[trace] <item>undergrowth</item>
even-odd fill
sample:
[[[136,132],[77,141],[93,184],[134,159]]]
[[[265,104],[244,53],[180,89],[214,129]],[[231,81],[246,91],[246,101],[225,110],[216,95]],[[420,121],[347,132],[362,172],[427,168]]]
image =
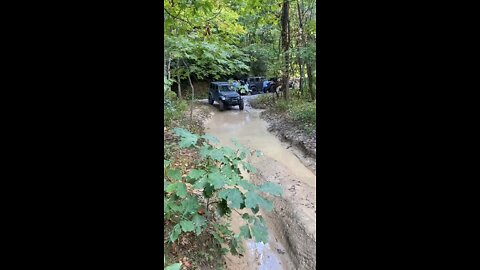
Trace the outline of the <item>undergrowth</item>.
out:
[[[272,94],[266,94],[257,97],[250,102],[253,108],[266,109],[276,113],[284,117],[288,120],[298,123],[305,131],[310,132],[316,129],[316,102],[313,102],[305,98],[294,96],[290,96],[288,101],[285,101],[282,97],[274,99]]]
[[[186,101],[178,99],[176,93],[172,91],[169,90],[164,92],[164,126],[169,126],[173,123],[172,122],[180,120],[185,117],[184,116],[184,112],[186,111],[188,105]]]
[[[243,252],[242,243],[243,239],[252,239],[266,243],[268,239],[268,232],[263,218],[259,212],[260,208],[270,212],[273,207],[272,203],[264,195],[279,196],[283,193],[279,185],[271,183],[266,183],[262,185],[256,185],[250,182],[242,176],[241,171],[244,170],[249,173],[255,173],[256,169],[246,161],[249,155],[262,155],[257,151],[252,151],[242,146],[233,140],[235,148],[217,146],[218,140],[210,135],[198,135],[181,128],[175,128],[174,133],[177,140],[165,147],[164,170],[164,213],[167,262],[180,262],[195,269],[199,267],[221,261],[219,257],[228,252],[238,256]],[[232,230],[230,224],[221,220],[229,220],[232,211],[242,211],[241,216],[247,223],[240,227],[240,234],[235,234]],[[186,247],[190,258],[196,258],[193,262],[186,260],[173,260],[167,256],[175,253],[179,246]],[[185,151],[190,151],[192,166],[184,167],[174,157],[190,155]]]

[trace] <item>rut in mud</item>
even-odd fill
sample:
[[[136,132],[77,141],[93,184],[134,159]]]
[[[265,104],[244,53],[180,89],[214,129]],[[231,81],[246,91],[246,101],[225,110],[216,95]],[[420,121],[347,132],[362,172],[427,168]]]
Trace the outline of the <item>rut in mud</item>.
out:
[[[247,252],[244,257],[227,256],[227,269],[235,270],[252,269],[256,270],[269,269],[276,270],[305,269],[315,269],[316,259],[316,178],[315,171],[310,169],[300,155],[276,137],[268,131],[268,124],[260,118],[261,110],[252,109],[248,104],[248,100],[255,97],[247,97],[245,110],[241,111],[236,107],[220,112],[217,107],[208,105],[205,99],[204,104],[209,107],[211,117],[205,122],[205,132],[219,138],[221,145],[232,146],[231,139],[235,138],[242,144],[252,149],[263,151],[264,155],[251,161],[258,171],[256,174],[248,176],[252,182],[261,183],[268,181],[280,184],[285,194],[279,198],[272,198],[274,209],[271,213],[261,212],[266,220],[269,231],[269,242],[265,244],[248,241],[244,244]],[[243,221],[238,215],[232,213],[233,228],[238,228]]]

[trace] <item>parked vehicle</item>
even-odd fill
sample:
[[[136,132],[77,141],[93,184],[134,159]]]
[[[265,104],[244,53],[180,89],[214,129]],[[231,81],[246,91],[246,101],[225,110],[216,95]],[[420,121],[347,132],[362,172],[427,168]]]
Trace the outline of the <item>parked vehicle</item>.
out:
[[[252,91],[252,94],[261,92],[263,87],[263,81],[266,79],[263,77],[249,77],[247,80],[249,87]]]
[[[211,82],[209,88],[208,99],[209,105],[213,105],[215,101],[219,104],[220,111],[222,111],[228,106],[237,106],[238,104],[240,110],[244,110],[244,102],[240,94],[235,91],[231,85],[227,82]]]

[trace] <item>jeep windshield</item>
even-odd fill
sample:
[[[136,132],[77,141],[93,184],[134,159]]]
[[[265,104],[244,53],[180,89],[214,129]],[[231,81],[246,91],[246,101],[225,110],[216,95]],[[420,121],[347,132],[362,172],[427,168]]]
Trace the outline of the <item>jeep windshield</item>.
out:
[[[219,85],[219,90],[222,92],[234,91],[230,86],[226,85],[221,85],[220,87]]]

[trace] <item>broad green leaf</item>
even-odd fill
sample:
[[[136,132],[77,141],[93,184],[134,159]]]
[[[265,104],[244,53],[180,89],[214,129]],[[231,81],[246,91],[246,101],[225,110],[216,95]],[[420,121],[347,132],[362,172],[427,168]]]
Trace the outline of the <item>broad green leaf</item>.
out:
[[[212,173],[208,174],[208,181],[215,189],[219,189],[223,187],[224,186],[225,178],[224,176],[217,172]]]
[[[227,177],[228,178],[232,178],[235,174],[236,176],[236,173],[232,167],[233,166],[225,165],[221,168],[221,173]]]
[[[257,172],[256,168],[255,168],[250,164],[246,162],[243,162],[242,164],[244,169],[248,171],[247,172],[255,173]]]
[[[206,183],[207,183],[207,179],[206,176],[204,176],[199,179],[199,180],[194,183],[193,187],[196,189],[202,189],[204,188]]]
[[[186,185],[183,183],[175,183],[177,184],[176,193],[179,197],[184,198],[186,197],[188,193],[187,192]]]
[[[237,247],[238,249],[238,244],[235,238],[232,238],[229,244],[231,254],[236,256],[237,254],[238,256],[238,252]]]
[[[174,211],[175,212],[180,212],[182,210],[180,205],[177,204],[177,200],[171,197],[167,200],[167,203],[168,207]]]
[[[223,161],[224,159],[224,153],[219,149],[214,149],[210,151],[209,156],[213,158],[212,159],[219,161]]]
[[[263,192],[268,193],[274,196],[280,196],[284,193],[283,192],[280,185],[270,182],[266,182],[259,187],[259,190]]]
[[[221,149],[223,152],[224,156],[228,157],[230,159],[234,159],[236,156],[235,150],[231,149],[233,148],[227,147],[222,147]]]
[[[209,154],[211,150],[210,151],[211,146],[207,145],[203,145],[205,146],[200,147],[199,152],[201,159],[205,159]]]
[[[268,211],[271,211],[273,208],[273,206],[271,202],[263,198],[255,192],[251,191],[248,191],[246,194],[245,205],[249,208],[255,208],[258,204],[258,206],[263,208]]]
[[[178,181],[182,180],[181,179],[181,170],[177,169],[167,169],[167,175],[170,179]]]
[[[174,130],[175,134],[181,137],[181,139],[179,143],[179,146],[182,148],[187,148],[193,146],[197,143],[198,137],[198,136],[189,132],[184,129],[179,128],[175,128]]]
[[[180,224],[178,224],[174,226],[172,231],[170,235],[170,241],[173,242],[177,240],[182,230],[181,229]]]
[[[165,216],[168,212],[169,214],[169,205],[167,200],[165,196],[164,198],[164,214]]]
[[[201,178],[202,176],[206,174],[207,173],[203,170],[196,169],[192,169],[187,176],[187,178],[193,180],[197,180]]]
[[[169,184],[166,191],[169,193],[175,192],[179,197],[184,198],[186,197],[188,193],[187,194],[186,186],[184,183],[180,182],[174,182],[176,183]]]
[[[226,199],[231,209],[232,208],[239,209],[243,201],[242,194],[239,189],[235,188],[231,188],[233,189],[226,189],[219,192],[219,197],[223,199]]]
[[[191,221],[182,220],[181,222],[180,220],[180,226],[181,224],[182,231],[186,232],[190,232],[194,230],[194,223]]]
[[[176,189],[176,183],[172,183],[167,185],[166,190],[168,193],[171,193],[175,191]]]
[[[207,224],[206,221],[206,220],[203,216],[197,214],[195,214],[192,220],[195,226],[195,231],[197,235],[200,235],[202,228],[203,227]]]
[[[207,182],[205,185],[204,189],[203,194],[206,198],[211,198],[213,196],[214,186]]]
[[[176,263],[171,265],[170,265],[164,268],[164,270],[180,270],[182,265],[181,263]]]
[[[199,203],[197,197],[193,196],[187,196],[186,199],[182,200],[182,202],[181,203],[184,210],[184,214],[194,214],[198,211],[199,205]]]
[[[248,224],[241,226],[240,229],[240,236],[244,238],[245,239],[251,239],[251,234],[250,229],[248,225]]]
[[[166,168],[170,163],[170,161],[166,160],[164,160],[164,168]]]
[[[238,185],[242,187],[244,189],[248,191],[252,191],[257,189],[257,187],[255,185],[248,181],[244,179],[241,179],[237,181]]]
[[[219,143],[219,140],[215,137],[209,134],[205,134],[201,136],[203,138],[207,140],[212,143]]]
[[[251,229],[252,234],[255,239],[256,242],[262,242],[266,244],[268,241],[268,231],[265,225],[257,219],[254,223]]]

